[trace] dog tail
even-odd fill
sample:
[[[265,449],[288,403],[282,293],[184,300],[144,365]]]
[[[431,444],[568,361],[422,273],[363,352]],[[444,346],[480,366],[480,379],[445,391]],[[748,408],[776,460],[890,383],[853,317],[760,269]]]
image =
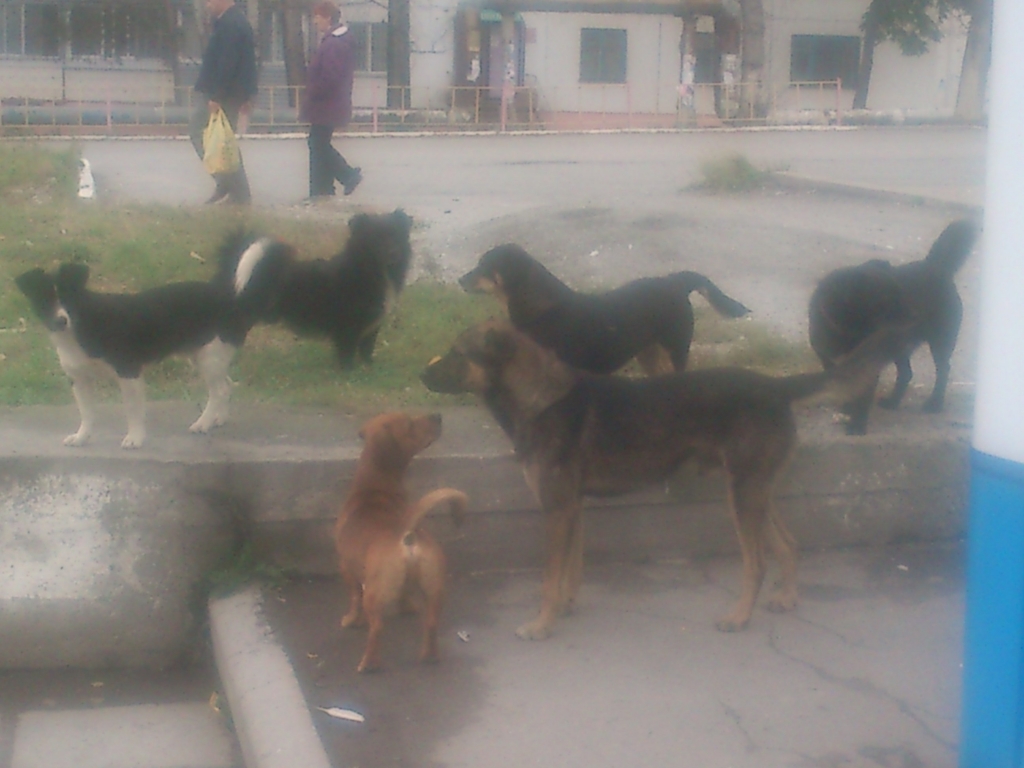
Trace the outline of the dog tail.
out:
[[[468,506],[468,497],[464,492],[451,488],[440,488],[424,495],[416,504],[409,508],[403,521],[404,527],[403,541],[412,534],[422,517],[435,507],[445,502],[449,502],[451,506],[451,512],[457,524],[461,524]]]
[[[237,231],[226,238],[220,249],[218,270],[215,280],[233,297],[237,304],[255,316],[266,319],[273,319],[274,298],[280,290],[280,285],[286,271],[294,259],[294,248],[270,237],[259,237],[243,231]]]
[[[977,226],[974,222],[968,219],[962,219],[951,222],[942,232],[932,246],[924,261],[951,278],[962,266],[971,252],[978,233]]]
[[[800,374],[776,379],[785,397],[792,402],[806,399],[819,395],[848,402],[874,389],[883,368],[907,348],[910,326],[889,325],[874,332],[849,353],[837,359],[832,367],[825,371]]]
[[[718,313],[728,318],[740,318],[752,311],[740,302],[730,297],[723,292],[707,277],[699,273],[688,271],[683,271],[672,275],[686,294],[696,291],[701,294]]]

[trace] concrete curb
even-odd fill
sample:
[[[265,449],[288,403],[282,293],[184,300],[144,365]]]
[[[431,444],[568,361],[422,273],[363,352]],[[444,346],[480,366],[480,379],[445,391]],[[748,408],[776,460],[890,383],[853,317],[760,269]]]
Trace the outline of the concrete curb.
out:
[[[262,595],[259,587],[251,587],[230,597],[210,600],[209,615],[217,667],[229,702],[237,736],[247,768],[331,768],[331,764],[316,731],[309,711],[288,658],[274,637],[262,614]]]
[[[885,189],[875,186],[860,185],[844,182],[836,182],[785,172],[777,172],[773,174],[774,181],[782,186],[797,190],[828,192],[855,198],[874,200],[881,200],[914,205],[924,205],[954,210],[969,215],[981,215],[984,205],[944,198],[928,192],[916,193]]]

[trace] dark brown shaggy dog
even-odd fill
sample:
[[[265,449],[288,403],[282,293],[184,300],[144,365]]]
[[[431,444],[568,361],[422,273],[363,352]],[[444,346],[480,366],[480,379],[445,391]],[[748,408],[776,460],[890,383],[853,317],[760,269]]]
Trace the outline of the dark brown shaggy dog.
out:
[[[414,456],[434,442],[441,434],[441,416],[435,415],[414,418],[402,413],[391,413],[378,416],[366,423],[360,433],[365,442],[349,495],[336,522],[335,537],[341,573],[350,590],[351,604],[340,625],[347,627],[368,623],[369,633],[364,654],[358,667],[358,672],[373,671],[380,667],[379,646],[384,614],[388,607],[417,591],[425,598],[423,613],[424,634],[421,661],[438,660],[437,631],[444,589],[446,569],[444,554],[434,538],[419,525],[422,516],[438,504],[449,502],[458,519],[465,510],[468,499],[462,491],[446,488],[431,491],[410,507],[402,481],[406,469]]]
[[[612,373],[636,357],[647,374],[684,370],[694,330],[694,315],[688,294],[697,290],[722,315],[733,318],[740,317],[750,312],[745,306],[724,294],[706,277],[697,273],[685,271],[666,276],[639,279],[603,294],[580,293],[568,287],[518,245],[506,244],[492,249],[481,257],[478,266],[460,278],[460,284],[466,291],[491,293],[506,305],[513,325],[575,367],[594,373]],[[662,359],[663,351],[669,355],[671,366]]]
[[[827,369],[884,325],[902,325],[907,331],[907,346],[892,357],[897,367],[897,377],[892,393],[878,402],[881,407],[897,408],[912,378],[910,356],[924,341],[929,344],[936,371],[935,387],[923,407],[924,412],[941,412],[950,369],[950,360],[956,344],[962,317],[962,303],[953,279],[971,251],[977,234],[975,222],[960,219],[949,224],[934,243],[925,259],[896,267],[883,260],[872,260],[858,266],[836,270],[823,278],[812,295],[809,307],[810,344]],[[850,419],[847,426],[847,434],[865,434],[874,388],[846,406]]]
[[[724,467],[727,474],[731,511],[738,531],[744,566],[741,595],[733,611],[717,623],[719,630],[734,631],[746,627],[765,573],[765,538],[781,564],[781,586],[768,605],[773,611],[791,610],[797,603],[795,544],[772,506],[772,486],[798,439],[790,404],[835,384],[852,392],[871,385],[893,342],[875,338],[833,371],[774,378],[742,369],[708,369],[640,379],[590,375],[573,369],[508,324],[491,321],[462,332],[446,355],[433,361],[420,376],[430,390],[447,393],[471,392],[479,395],[511,439],[529,485],[546,517],[546,560],[541,611],[537,618],[516,630],[524,640],[548,637],[556,617],[572,605],[582,578],[582,500],[585,495],[611,496],[664,480],[688,460]]]

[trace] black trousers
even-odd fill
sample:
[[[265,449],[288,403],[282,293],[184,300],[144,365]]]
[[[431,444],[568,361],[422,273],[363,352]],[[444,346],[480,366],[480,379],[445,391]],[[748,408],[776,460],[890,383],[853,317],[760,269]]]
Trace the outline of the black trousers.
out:
[[[209,116],[208,100],[204,94],[195,93],[196,103],[190,116],[189,129],[189,134],[191,142],[198,156],[202,160],[204,156],[203,143],[203,133],[209,121]],[[251,197],[250,188],[240,153],[240,165],[239,170],[231,174],[214,174],[218,191],[228,192],[234,202],[248,202]],[[237,130],[237,122],[241,104],[225,103],[221,105],[232,128]]]
[[[345,184],[354,170],[331,143],[334,127],[329,125],[311,125],[308,136],[309,158],[309,193],[311,197],[330,195],[334,194],[335,181]]]

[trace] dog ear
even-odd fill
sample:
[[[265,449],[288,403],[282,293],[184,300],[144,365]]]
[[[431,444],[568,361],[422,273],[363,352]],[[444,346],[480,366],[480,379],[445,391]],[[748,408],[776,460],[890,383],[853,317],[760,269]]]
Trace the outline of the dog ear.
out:
[[[63,293],[72,293],[80,291],[84,288],[89,276],[89,268],[86,264],[75,262],[73,263],[65,263],[61,265],[57,273],[56,284],[58,294]]]
[[[36,268],[18,275],[15,279],[16,285],[25,296],[34,302],[46,303],[56,298],[56,290],[53,278],[41,268]]]

